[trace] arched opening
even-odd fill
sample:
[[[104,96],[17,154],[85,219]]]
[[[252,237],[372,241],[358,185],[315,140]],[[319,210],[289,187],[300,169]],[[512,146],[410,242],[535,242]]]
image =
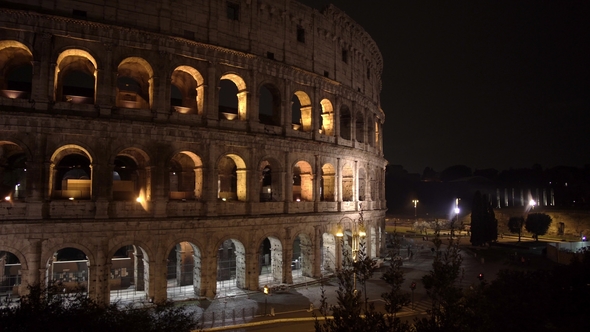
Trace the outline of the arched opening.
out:
[[[85,253],[77,248],[67,247],[56,251],[46,264],[47,268],[47,286],[55,286],[64,293],[87,292],[88,287],[89,273],[88,267],[89,261]]]
[[[263,124],[270,125],[279,126],[281,123],[281,99],[279,90],[273,85],[269,84],[265,84],[260,88],[259,103],[259,122]]]
[[[262,160],[258,168],[258,171],[260,175],[260,202],[283,201],[282,192],[282,181],[283,177],[281,176],[280,167],[279,163],[273,159]]]
[[[97,69],[97,65],[95,60],[87,51],[76,49],[71,49],[63,52],[58,56],[55,73],[55,101],[65,101],[73,103],[90,104],[94,103],[95,99],[95,93]]]
[[[22,99],[26,99],[30,98],[32,87],[32,81],[33,69],[32,65],[33,57],[31,52],[26,46],[19,42],[15,41],[6,40],[0,42],[0,96],[13,99],[17,98]]]
[[[84,199],[91,199],[91,185],[92,173],[90,165],[91,161],[87,153],[79,147],[73,146],[66,146],[56,152],[52,158],[51,171],[51,175],[53,179],[52,186],[52,199],[67,199],[71,200]]]
[[[320,193],[320,201],[334,202],[336,199],[336,189],[335,191],[336,185],[336,179],[335,168],[330,164],[324,164],[322,167],[322,173]]]
[[[13,253],[5,251],[0,251],[0,298],[7,299],[19,297],[19,287],[22,281],[21,278],[21,263],[19,259]]]
[[[350,110],[347,105],[343,105],[340,109],[340,137],[347,140],[351,140],[352,132],[352,119]]]
[[[143,59],[136,57],[131,57],[124,60],[120,63],[118,68],[117,89],[116,103],[117,107],[141,109],[148,109],[152,106],[153,90],[153,71],[150,65]]]
[[[0,199],[5,200],[16,200],[25,198],[26,190],[26,163],[27,159],[25,154],[19,146],[10,142],[0,142]]]
[[[170,163],[169,179],[170,189],[169,198],[175,200],[198,199],[202,199],[203,177],[203,172],[201,159],[192,152],[185,151],[177,154],[173,157]]]
[[[375,129],[376,123],[374,120],[374,116],[370,114],[369,119],[371,119],[367,121],[367,138],[368,142],[371,147],[374,147],[376,142],[375,135]]]
[[[370,172],[370,180],[368,186],[369,184],[369,199],[373,201],[375,201],[377,198],[376,193],[377,185],[376,174],[378,173],[374,170]]]
[[[247,119],[247,98],[248,92],[244,81],[240,76],[233,74],[226,74],[221,77],[219,89],[219,108],[220,118],[230,120],[238,119],[244,121]]]
[[[245,288],[246,282],[246,273],[245,250],[244,245],[239,241],[234,239],[230,239],[223,242],[218,249],[217,258],[217,282],[216,297],[225,297],[233,295],[240,290]]]
[[[266,237],[259,246],[259,285],[269,285],[282,283],[283,279],[283,268],[282,245],[279,239],[274,237]]]
[[[309,163],[303,161],[299,161],[294,165],[293,170],[293,182],[292,199],[297,202],[302,201],[313,201],[313,176],[312,169]]]
[[[273,199],[272,194],[272,170],[270,166],[271,165],[266,165],[263,169],[261,173],[261,184],[260,201],[262,202],[266,202],[274,200]]]
[[[333,274],[336,270],[336,239],[334,235],[327,233],[323,233],[322,237],[321,250],[321,260],[322,258],[321,267],[322,275],[328,275]]]
[[[342,200],[345,201],[353,201],[354,193],[354,183],[353,170],[350,165],[346,164],[343,168],[342,175]]]
[[[246,201],[246,175],[245,164],[241,158],[236,155],[230,154],[222,157],[219,161],[217,166],[218,174],[218,199],[225,201],[231,200]]]
[[[296,91],[292,99],[292,121],[293,129],[302,131],[307,132],[311,132],[312,128],[312,112],[311,99],[305,92],[301,91]]]
[[[312,245],[310,237],[305,234],[299,234],[295,239],[293,245],[293,253],[291,261],[292,277],[294,283],[305,282],[312,277],[313,270],[312,249]]]
[[[171,97],[170,104],[177,112],[185,114],[188,113],[196,113],[201,114],[203,106],[204,84],[203,78],[197,70],[188,66],[178,66],[173,72],[171,78]]]
[[[322,112],[320,122],[321,120],[321,133],[328,136],[334,136],[334,120],[333,116],[334,114],[332,104],[328,99],[323,99],[320,103]]]
[[[358,201],[365,201],[367,192],[366,191],[366,173],[365,171],[362,167],[358,172]]]
[[[370,248],[369,257],[377,257],[377,235],[375,231],[375,227],[371,226],[370,228],[369,226],[369,234]]]
[[[148,291],[149,289],[149,258],[144,249],[136,245],[126,245],[117,250],[111,259],[111,266],[109,283],[110,289],[110,303],[120,303],[120,304],[146,301],[149,297]]]
[[[189,242],[182,242],[177,244],[169,253],[167,261],[167,291],[168,299],[178,300],[197,298],[201,295],[201,253],[197,246]]]
[[[122,151],[115,157],[114,162],[112,194],[113,200],[120,201],[136,201],[141,203],[150,198],[150,188],[148,185],[150,176],[150,172],[148,164],[149,161],[146,155],[141,151],[130,148]]]
[[[364,124],[364,120],[363,116],[361,112],[357,112],[356,114],[355,123],[355,127],[356,131],[355,134],[355,138],[357,142],[364,143],[364,130],[365,132]]]

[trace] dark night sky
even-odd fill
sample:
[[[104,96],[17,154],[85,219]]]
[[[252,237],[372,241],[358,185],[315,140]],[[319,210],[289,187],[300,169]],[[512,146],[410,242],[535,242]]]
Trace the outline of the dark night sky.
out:
[[[389,164],[402,165],[408,171],[421,173],[427,165],[439,172],[450,166],[460,164],[476,169],[495,168],[499,170],[528,167],[536,163],[545,168],[561,165],[582,167],[590,162],[590,0],[541,1],[492,1],[300,0],[304,4],[319,9],[330,3],[347,13],[369,33],[378,45],[384,58],[383,88],[381,94],[381,104],[386,114],[384,150]]]

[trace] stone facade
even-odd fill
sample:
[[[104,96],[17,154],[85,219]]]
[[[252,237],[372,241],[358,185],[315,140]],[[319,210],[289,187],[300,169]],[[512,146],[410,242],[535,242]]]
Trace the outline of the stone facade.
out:
[[[51,1],[15,0],[0,3],[0,195],[0,282],[19,269],[16,292],[23,294],[30,283],[82,281],[92,299],[107,303],[115,287],[129,277],[136,290],[155,302],[167,299],[171,275],[179,286],[193,283],[195,296],[213,297],[219,294],[219,280],[233,280],[237,288],[259,290],[262,265],[272,268],[272,282],[293,283],[293,269],[315,279],[341,265],[341,242],[334,238],[338,227],[356,234],[361,226],[366,229],[367,253],[378,256],[384,240],[385,201],[382,126],[385,117],[380,102],[382,59],[376,44],[360,26],[333,5],[320,12],[293,1],[239,0],[144,1],[139,8],[136,1]],[[56,263],[86,262],[88,270],[72,272],[72,268],[58,270]],[[228,260],[227,272],[220,265]]]

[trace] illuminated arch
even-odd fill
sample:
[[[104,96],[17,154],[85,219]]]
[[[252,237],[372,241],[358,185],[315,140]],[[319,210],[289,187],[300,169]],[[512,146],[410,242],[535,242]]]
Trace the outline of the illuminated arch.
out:
[[[294,96],[299,100],[300,110],[299,108],[300,119],[293,119],[293,123],[301,126],[301,130],[305,132],[310,132],[312,129],[312,109],[311,100],[307,93],[300,91],[295,91]]]
[[[321,115],[322,119],[322,125],[321,132],[325,135],[330,136],[334,136],[334,115],[332,103],[327,99],[321,99],[320,103],[322,111]]]
[[[94,103],[96,98],[97,76],[98,67],[95,58],[85,50],[77,49],[69,49],[60,53],[56,61],[56,65],[54,77],[54,101],[66,101],[74,103]],[[64,92],[65,81],[66,77],[74,72],[80,72],[82,76],[86,75],[92,78],[92,92],[81,92],[85,90],[82,86],[78,86],[78,91],[67,91],[68,86]],[[80,78],[75,79],[80,81]],[[82,84],[78,82],[76,84]]]
[[[152,68],[147,61],[139,57],[129,57],[120,62],[118,67],[117,94],[116,103],[118,107],[133,108],[150,108],[153,104],[153,77],[154,73]]]
[[[171,81],[172,86],[176,87],[181,95],[180,107],[175,107],[176,110],[182,113],[189,113],[194,111],[198,114],[202,114],[204,106],[204,79],[200,73],[193,67],[182,65],[175,68],[172,74]],[[193,79],[188,80],[189,77]]]
[[[247,119],[247,101],[248,93],[245,81],[238,75],[233,73],[229,73],[221,76],[220,80],[228,80],[232,82],[236,85],[237,91],[238,108],[237,112],[239,120],[243,121]]]

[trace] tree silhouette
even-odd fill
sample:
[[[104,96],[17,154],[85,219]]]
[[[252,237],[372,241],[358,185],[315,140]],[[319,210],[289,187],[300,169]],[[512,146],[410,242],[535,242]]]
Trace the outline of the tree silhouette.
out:
[[[524,226],[525,220],[523,217],[511,217],[509,220],[507,225],[511,233],[516,234],[518,234],[518,243],[519,241],[520,243],[521,239],[522,230]]]
[[[532,213],[527,216],[525,224],[525,228],[528,232],[533,233],[533,237],[535,238],[535,241],[538,241],[538,236],[546,234],[552,222],[552,218],[548,215],[543,213]]]

